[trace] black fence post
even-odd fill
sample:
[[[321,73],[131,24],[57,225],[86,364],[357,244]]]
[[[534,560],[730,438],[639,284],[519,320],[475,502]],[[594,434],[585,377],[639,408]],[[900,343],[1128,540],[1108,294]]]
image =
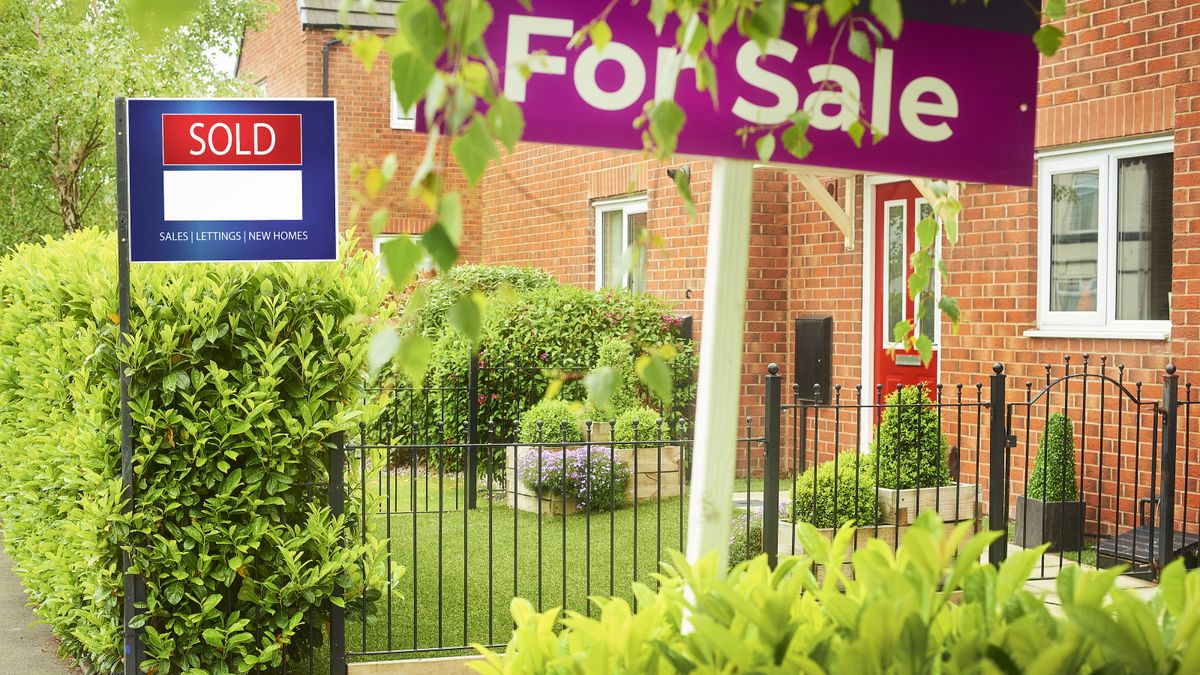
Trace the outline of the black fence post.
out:
[[[479,442],[479,409],[480,405],[479,388],[479,354],[473,349],[470,354],[470,361],[468,381],[468,446],[465,450],[465,470],[467,491],[465,497],[465,508],[474,510],[477,506],[477,473]]]
[[[771,363],[768,368],[768,374],[765,381],[766,386],[764,419],[765,433],[763,503],[763,547],[768,557],[769,564],[773,569],[776,565],[778,554],[780,460],[781,448],[781,385],[782,381],[777,364]]]
[[[345,435],[343,431],[334,435],[330,455],[328,484],[330,513],[336,518],[344,515],[344,499]],[[339,602],[331,602],[329,622],[330,640],[330,675],[346,675],[345,609]],[[333,598],[341,599],[344,591],[339,585],[334,585]]]
[[[1003,364],[997,363],[993,367],[994,374],[990,379],[990,413],[989,502],[989,530],[1001,532],[1001,536],[991,544],[989,550],[989,561],[994,565],[998,565],[1006,559],[1008,538],[1007,532],[1008,476],[1008,432],[1006,420],[1006,377]]]
[[[1164,419],[1162,441],[1161,468],[1160,519],[1158,530],[1158,574],[1170,562],[1174,551],[1174,538],[1173,534],[1175,497],[1177,440],[1178,398],[1178,377],[1175,364],[1167,365],[1163,388],[1163,404]]]

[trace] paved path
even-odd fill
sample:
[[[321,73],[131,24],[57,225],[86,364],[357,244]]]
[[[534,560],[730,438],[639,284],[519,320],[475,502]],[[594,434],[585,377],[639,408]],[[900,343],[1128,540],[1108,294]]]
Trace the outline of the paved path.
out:
[[[0,673],[28,675],[78,675],[79,671],[67,666],[57,658],[57,643],[47,625],[34,623],[37,619],[26,605],[27,599],[18,577],[12,572],[12,562],[6,553],[0,548]]]

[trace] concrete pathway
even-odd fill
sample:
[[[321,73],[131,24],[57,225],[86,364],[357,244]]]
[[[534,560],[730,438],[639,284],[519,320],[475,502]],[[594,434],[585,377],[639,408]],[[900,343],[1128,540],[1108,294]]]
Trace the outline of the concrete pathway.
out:
[[[28,675],[77,675],[80,671],[67,666],[57,656],[58,645],[47,624],[34,623],[37,619],[27,605],[27,598],[19,580],[12,570],[12,562],[6,553],[0,548],[0,673]]]

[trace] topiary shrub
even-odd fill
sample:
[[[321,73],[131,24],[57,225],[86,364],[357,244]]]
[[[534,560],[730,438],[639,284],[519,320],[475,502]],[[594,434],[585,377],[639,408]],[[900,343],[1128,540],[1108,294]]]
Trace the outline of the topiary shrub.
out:
[[[626,491],[630,478],[630,470],[623,462],[613,457],[610,448],[602,446],[586,446],[562,451],[552,448],[529,448],[521,459],[521,477],[525,486],[541,495],[548,493],[564,495],[575,501],[581,511],[613,510],[624,505],[626,501]]]
[[[763,552],[763,513],[761,509],[748,509],[734,508],[732,515],[730,529],[728,555],[728,565],[731,569],[737,565],[752,559]]]
[[[587,402],[588,418],[595,420],[607,420],[626,411],[639,406],[638,389],[634,365],[635,356],[633,346],[623,338],[612,338],[601,345],[597,359],[592,367],[593,371],[608,368],[616,379],[616,383],[606,404],[600,405],[589,395]]]
[[[636,442],[645,443],[668,439],[670,430],[660,413],[650,408],[644,407],[637,407],[626,411],[618,416],[613,431],[613,440],[618,444],[632,444]]]
[[[121,553],[126,550],[147,585],[142,618],[150,672],[242,672],[280,669],[287,653],[308,647],[309,634],[319,641],[335,583],[344,586],[346,602],[380,597],[386,578],[382,546],[356,528],[367,505],[359,504],[350,473],[344,518],[331,517],[325,490],[310,487],[326,480],[329,436],[351,426],[365,361],[369,325],[353,318],[374,312],[383,288],[363,255],[348,255],[340,264],[135,266],[132,278],[132,334],[125,352],[131,372],[135,501],[132,513],[123,514],[120,472],[115,236],[88,230],[37,246],[22,246],[0,262],[0,472],[0,506],[7,550],[16,562],[35,612],[52,627],[64,655],[89,662],[97,673],[119,672],[123,658]]]
[[[937,409],[927,393],[926,388],[913,386],[904,388],[887,396],[875,446],[876,459],[879,466],[879,486],[892,489],[928,488],[946,486],[952,483],[948,463],[948,443],[940,429]]]
[[[851,450],[842,453],[834,460],[827,461],[807,470],[798,478],[795,490],[792,495],[792,518],[794,522],[807,522],[819,528],[837,528],[852,520],[860,527],[875,525],[878,521],[880,510],[877,503],[874,455]]]
[[[570,403],[555,399],[538,403],[521,416],[519,441],[524,444],[547,443],[575,443],[584,441],[576,413]]]
[[[1027,479],[1026,497],[1051,502],[1063,502],[1078,501],[1075,456],[1073,441],[1073,423],[1063,413],[1055,413],[1049,417],[1039,444],[1032,470]]]

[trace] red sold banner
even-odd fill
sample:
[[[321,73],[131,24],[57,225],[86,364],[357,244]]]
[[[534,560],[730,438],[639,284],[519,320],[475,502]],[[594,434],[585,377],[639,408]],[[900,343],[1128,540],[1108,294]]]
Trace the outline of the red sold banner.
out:
[[[300,115],[212,114],[163,114],[163,165],[302,165],[302,127]]]

